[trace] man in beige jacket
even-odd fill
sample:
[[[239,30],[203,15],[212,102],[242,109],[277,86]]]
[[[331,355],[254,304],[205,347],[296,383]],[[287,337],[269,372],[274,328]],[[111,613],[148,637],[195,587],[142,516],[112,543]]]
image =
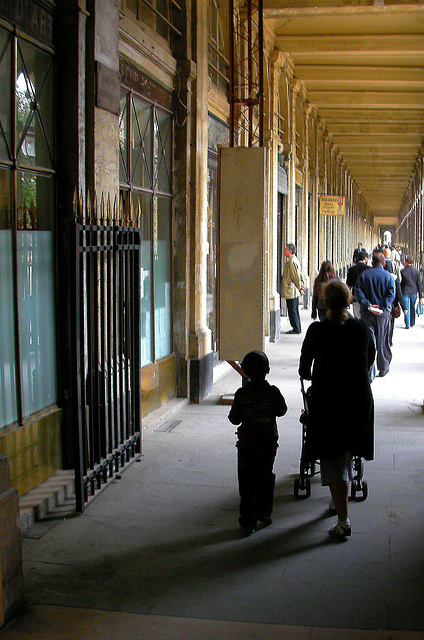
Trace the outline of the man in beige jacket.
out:
[[[300,296],[305,289],[304,278],[301,271],[300,263],[296,255],[296,246],[290,242],[284,249],[284,254],[288,259],[284,266],[281,282],[281,297],[286,299],[287,308],[289,320],[292,329],[286,333],[290,334],[301,334],[301,325],[298,306]]]

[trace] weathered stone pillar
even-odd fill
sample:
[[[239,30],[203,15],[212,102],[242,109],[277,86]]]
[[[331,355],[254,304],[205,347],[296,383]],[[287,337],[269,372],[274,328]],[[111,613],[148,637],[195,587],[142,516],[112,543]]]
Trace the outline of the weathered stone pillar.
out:
[[[189,255],[190,251],[191,203],[191,182],[190,178],[191,164],[191,157],[195,150],[191,144],[191,114],[194,108],[193,103],[192,84],[196,76],[196,65],[192,60],[182,59],[178,64],[180,99],[177,103],[176,119],[178,124],[175,130],[175,143],[178,150],[175,167],[176,193],[174,204],[174,249],[173,253],[174,287],[173,303],[174,307],[174,346],[177,368],[177,392],[179,397],[189,397],[188,365],[189,341],[189,323],[190,291],[193,284],[190,277]]]
[[[192,103],[192,110],[189,116],[191,123],[191,146],[194,151],[190,158],[190,178],[191,182],[190,205],[189,268],[189,278],[191,283],[189,305],[189,398],[191,402],[199,402],[212,390],[213,378],[213,356],[211,348],[211,333],[207,325],[206,301],[207,287],[207,160],[208,138],[208,2],[202,1],[196,4],[197,15],[195,24],[196,34],[195,58],[197,69],[197,73],[192,85],[193,94]]]
[[[10,486],[10,477],[7,459],[4,454],[0,454],[0,577],[0,626],[11,617],[22,607],[24,600],[24,586],[22,562],[21,535],[18,524],[19,510],[18,491]]]
[[[92,195],[96,192],[98,196],[102,193],[114,195],[119,189],[119,129],[120,88],[118,43],[119,33],[119,3],[114,0],[87,0],[87,7],[89,15],[87,22],[87,60],[86,75],[87,81],[86,104],[87,108],[86,131],[86,176],[87,185]]]
[[[268,208],[269,232],[267,237],[268,241],[268,266],[267,277],[269,296],[269,339],[273,342],[280,337],[280,295],[277,289],[278,241],[277,215],[278,201],[278,185],[279,149],[280,141],[278,132],[280,128],[278,120],[280,113],[280,88],[281,66],[284,56],[277,50],[273,50],[270,54],[270,75],[269,96],[267,118],[267,124],[264,135],[266,142],[270,149],[268,156],[268,183],[269,187]]]
[[[296,140],[296,110],[298,97],[301,86],[299,80],[293,79],[290,83],[289,122],[290,159],[288,180],[289,184],[288,191],[288,209],[287,232],[287,241],[291,243],[296,243],[295,232],[296,200],[296,173],[297,163]]]
[[[57,201],[58,243],[61,249],[57,252],[61,284],[58,290],[58,314],[61,320],[58,324],[58,333],[63,391],[62,396],[62,446],[64,468],[70,468],[74,465],[75,435],[75,418],[72,412],[76,402],[72,356],[74,348],[71,320],[75,301],[73,295],[73,276],[75,246],[72,234],[73,200],[75,190],[85,193],[86,186],[86,24],[88,15],[84,0],[63,0],[57,7],[55,24],[56,32],[57,90],[56,92],[57,110],[60,116],[57,120]],[[60,80],[66,77],[66,83]]]

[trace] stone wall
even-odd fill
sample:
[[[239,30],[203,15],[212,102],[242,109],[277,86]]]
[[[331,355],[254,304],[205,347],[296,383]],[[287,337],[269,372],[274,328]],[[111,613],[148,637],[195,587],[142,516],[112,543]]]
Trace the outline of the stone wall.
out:
[[[23,604],[24,598],[24,590],[22,560],[21,537],[18,525],[19,510],[18,491],[10,486],[10,478],[8,462],[5,455],[0,454],[0,529],[1,533],[0,540],[0,625],[16,613]]]

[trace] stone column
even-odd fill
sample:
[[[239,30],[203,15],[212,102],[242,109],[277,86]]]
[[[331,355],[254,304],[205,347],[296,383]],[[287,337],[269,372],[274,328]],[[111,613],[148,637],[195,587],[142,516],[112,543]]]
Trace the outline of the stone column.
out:
[[[194,151],[190,159],[190,178],[191,183],[190,204],[189,265],[189,278],[191,284],[189,306],[189,394],[190,402],[199,402],[211,391],[213,382],[213,356],[211,348],[211,333],[207,325],[206,301],[207,287],[207,153],[208,145],[208,2],[202,1],[196,4],[195,39],[195,57],[197,73],[192,85],[193,93],[191,118],[191,146]]]
[[[87,185],[93,197],[95,191],[100,198],[101,193],[115,195],[119,187],[119,118],[120,92],[118,43],[119,35],[119,8],[116,0],[87,0],[87,7],[89,15],[87,22],[87,59],[86,74],[87,82],[86,105],[86,140],[87,148],[86,157]]]
[[[65,468],[70,468],[74,465],[75,435],[75,423],[74,408],[77,402],[72,356],[75,348],[72,335],[72,319],[75,301],[73,295],[73,277],[75,247],[72,233],[73,199],[75,191],[85,193],[86,187],[86,25],[88,14],[85,8],[85,0],[64,0],[57,5],[55,24],[56,35],[57,90],[56,95],[57,112],[61,115],[57,120],[57,211],[58,233],[58,263],[61,281],[58,290],[58,314],[61,320],[58,324],[58,340],[60,352],[61,378],[63,387],[62,404],[63,464]]]
[[[269,339],[273,342],[280,336],[280,295],[277,290],[277,264],[278,232],[277,224],[278,190],[278,171],[279,163],[278,159],[280,140],[278,132],[279,128],[278,117],[280,113],[280,88],[281,66],[284,61],[283,56],[278,50],[273,50],[269,55],[270,78],[267,123],[264,133],[265,144],[269,145],[270,151],[268,155],[268,183],[269,187],[268,208],[269,231],[268,236],[268,268],[269,314]]]
[[[21,535],[18,525],[19,511],[18,491],[10,486],[10,477],[7,459],[4,454],[0,454],[0,577],[0,626],[15,614],[24,604],[24,586],[22,560]]]
[[[289,131],[290,157],[288,183],[288,209],[287,232],[287,241],[290,243],[296,243],[295,232],[296,196],[296,171],[297,163],[296,140],[296,109],[298,97],[301,87],[300,81],[292,79],[289,85],[290,89],[289,114]]]
[[[180,99],[177,103],[176,112],[175,144],[178,151],[175,169],[176,195],[174,202],[174,242],[173,259],[174,281],[173,309],[174,321],[174,347],[176,359],[177,377],[177,392],[179,397],[189,397],[188,376],[189,328],[190,292],[192,285],[190,274],[189,254],[190,250],[190,233],[191,221],[190,217],[191,189],[190,171],[191,167],[191,156],[195,151],[191,144],[191,114],[194,108],[193,103],[192,84],[196,76],[196,64],[191,60],[183,59],[178,62],[178,72]]]

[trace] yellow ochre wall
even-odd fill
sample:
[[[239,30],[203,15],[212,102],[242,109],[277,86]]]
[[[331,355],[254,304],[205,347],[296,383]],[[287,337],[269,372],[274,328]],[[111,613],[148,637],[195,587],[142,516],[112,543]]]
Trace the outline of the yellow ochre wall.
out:
[[[42,483],[62,468],[61,441],[61,409],[56,408],[36,414],[22,426],[13,425],[0,431],[0,453],[4,453],[7,457],[9,465],[11,486],[17,489],[20,496]]]

